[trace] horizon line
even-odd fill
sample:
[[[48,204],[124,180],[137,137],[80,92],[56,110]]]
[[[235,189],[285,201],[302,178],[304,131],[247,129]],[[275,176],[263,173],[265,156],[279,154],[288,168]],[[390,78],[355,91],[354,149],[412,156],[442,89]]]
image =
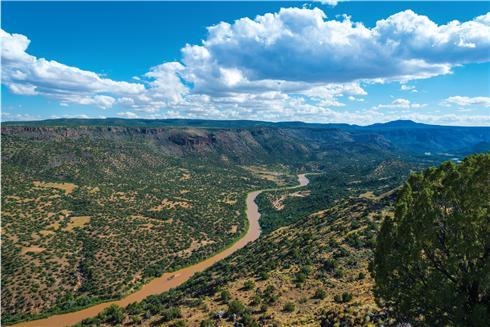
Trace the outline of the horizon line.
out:
[[[20,120],[0,121],[0,127],[4,124],[20,125],[30,123],[39,123],[51,121],[72,120],[77,120],[81,121],[92,120],[98,121],[111,120],[138,121],[170,121],[174,120],[187,121],[227,122],[257,122],[274,124],[289,123],[296,123],[310,125],[343,125],[363,127],[370,127],[368,126],[387,124],[397,122],[402,122],[413,123],[419,125],[436,126],[449,127],[490,128],[490,125],[445,125],[438,123],[438,124],[415,121],[411,119],[399,119],[375,122],[370,124],[362,125],[356,123],[338,122],[308,122],[297,120],[283,120],[275,121],[246,119],[220,119],[198,118],[136,118],[114,117],[101,117],[97,118],[83,117],[59,117],[57,118],[50,118],[35,120]]]

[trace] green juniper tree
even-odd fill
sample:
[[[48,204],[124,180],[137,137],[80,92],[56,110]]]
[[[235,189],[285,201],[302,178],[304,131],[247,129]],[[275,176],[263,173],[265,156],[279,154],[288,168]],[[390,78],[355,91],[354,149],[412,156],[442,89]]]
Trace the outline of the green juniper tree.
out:
[[[490,154],[469,156],[459,166],[447,161],[438,168],[431,168],[422,173],[412,175],[400,193],[397,203],[395,217],[385,219],[379,235],[372,268],[376,283],[375,290],[378,301],[394,310],[400,320],[423,325],[484,326],[490,321],[490,219],[489,215],[490,197]]]

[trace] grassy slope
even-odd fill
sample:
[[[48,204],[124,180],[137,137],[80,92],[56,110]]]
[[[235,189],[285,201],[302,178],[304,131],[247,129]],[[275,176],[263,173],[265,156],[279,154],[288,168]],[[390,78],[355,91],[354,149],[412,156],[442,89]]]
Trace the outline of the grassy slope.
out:
[[[224,247],[244,231],[246,219],[243,212],[245,195],[249,190],[273,186],[274,182],[262,179],[245,169],[225,164],[218,166],[193,160],[183,160],[165,155],[150,144],[132,142],[126,139],[36,140],[7,135],[3,137],[2,158],[3,169],[2,224],[2,317],[4,323],[38,312],[69,310],[100,300],[118,297],[151,277],[204,258]]]
[[[184,128],[131,128],[119,127],[41,128],[2,128],[3,233],[2,258],[4,265],[2,284],[4,321],[19,319],[24,314],[74,309],[100,299],[117,297],[152,276],[202,258],[226,245],[244,229],[243,198],[247,190],[271,186],[275,184],[237,165],[264,164],[279,167],[285,171],[319,171],[324,174],[317,176],[319,188],[312,188],[309,197],[286,197],[286,209],[275,216],[273,209],[264,205],[264,228],[267,232],[295,221],[304,215],[329,206],[335,200],[343,196],[377,188],[381,191],[394,185],[411,168],[418,167],[380,135],[365,131],[306,127],[287,129],[265,126],[255,127],[237,125],[233,130]],[[73,192],[67,193],[48,182],[75,184]],[[423,165],[433,163],[437,158],[423,157]],[[84,224],[78,217],[88,217],[89,222]]]
[[[279,325],[318,325],[322,319],[326,320],[333,311],[336,318],[355,323],[385,319],[384,313],[376,307],[372,293],[372,280],[368,272],[368,262],[372,256],[375,235],[384,216],[392,214],[393,195],[389,194],[378,198],[352,198],[341,201],[331,208],[314,213],[292,225],[278,229],[175,290],[162,295],[148,298],[140,304],[129,306],[122,316],[123,325],[131,325],[137,322],[145,325],[172,324],[180,319],[191,325],[199,325],[202,321],[213,323],[217,312],[225,311],[225,317],[219,321],[223,325],[232,325],[233,315],[227,316],[232,301],[236,300],[243,304],[243,311],[235,318],[250,326],[259,321]],[[85,325],[104,322],[109,325],[115,323],[113,314],[106,312],[94,320],[86,321]],[[169,315],[169,309],[178,307],[179,315]]]
[[[398,191],[394,189],[387,192],[383,182],[369,192],[338,201],[331,207],[311,214],[291,225],[276,229],[231,257],[219,263],[171,292],[147,298],[141,303],[131,305],[124,309],[114,307],[95,318],[84,321],[82,325],[121,325],[168,326],[198,325],[205,326],[231,326],[237,323],[247,326],[269,325],[273,326],[292,325],[317,326],[353,326],[396,325],[396,321],[390,313],[376,305],[373,294],[373,282],[368,268],[372,258],[377,236],[381,223],[385,218],[394,216],[394,203]],[[375,169],[372,173],[377,174],[381,169]],[[264,202],[277,200],[273,197]]]
[[[316,174],[309,174],[310,184],[301,190],[268,192],[260,194],[256,200],[260,209],[261,215],[260,223],[263,233],[267,234],[278,228],[295,222],[307,215],[328,207],[338,200],[350,196],[354,196],[368,192],[380,194],[399,186],[408,175],[410,171],[419,169],[425,165],[406,160],[392,159],[365,161],[361,164],[357,162],[356,166],[344,160],[344,165],[338,167],[328,163],[327,168]]]

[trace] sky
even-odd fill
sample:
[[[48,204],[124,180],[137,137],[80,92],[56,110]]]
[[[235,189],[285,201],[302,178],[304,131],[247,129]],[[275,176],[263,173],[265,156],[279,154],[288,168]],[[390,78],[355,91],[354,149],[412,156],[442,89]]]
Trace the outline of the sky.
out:
[[[105,117],[235,119],[345,123],[364,125],[401,119],[442,125],[490,126],[490,2],[341,2],[328,0],[321,2],[224,2],[21,2],[1,1],[1,99],[2,121],[47,119],[67,117],[98,118]]]

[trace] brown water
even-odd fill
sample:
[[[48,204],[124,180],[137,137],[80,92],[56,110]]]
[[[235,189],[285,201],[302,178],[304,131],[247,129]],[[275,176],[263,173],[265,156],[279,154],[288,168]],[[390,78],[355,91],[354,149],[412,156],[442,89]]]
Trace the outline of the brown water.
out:
[[[260,215],[255,199],[261,192],[266,191],[284,189],[292,189],[307,185],[309,181],[305,174],[299,174],[298,179],[299,185],[290,187],[253,191],[248,194],[246,200],[246,213],[249,224],[249,228],[246,234],[235,243],[226,249],[200,262],[174,272],[169,273],[165,273],[161,276],[152,280],[133,293],[128,295],[120,300],[106,302],[77,311],[69,313],[54,315],[44,319],[35,320],[14,325],[14,326],[49,327],[60,327],[73,325],[87,318],[95,316],[111,305],[115,304],[119,306],[124,307],[133,302],[138,302],[151,295],[155,295],[165,292],[182,284],[192,277],[195,273],[203,271],[217,262],[225,258],[249,243],[259,238],[261,232],[259,223]]]

